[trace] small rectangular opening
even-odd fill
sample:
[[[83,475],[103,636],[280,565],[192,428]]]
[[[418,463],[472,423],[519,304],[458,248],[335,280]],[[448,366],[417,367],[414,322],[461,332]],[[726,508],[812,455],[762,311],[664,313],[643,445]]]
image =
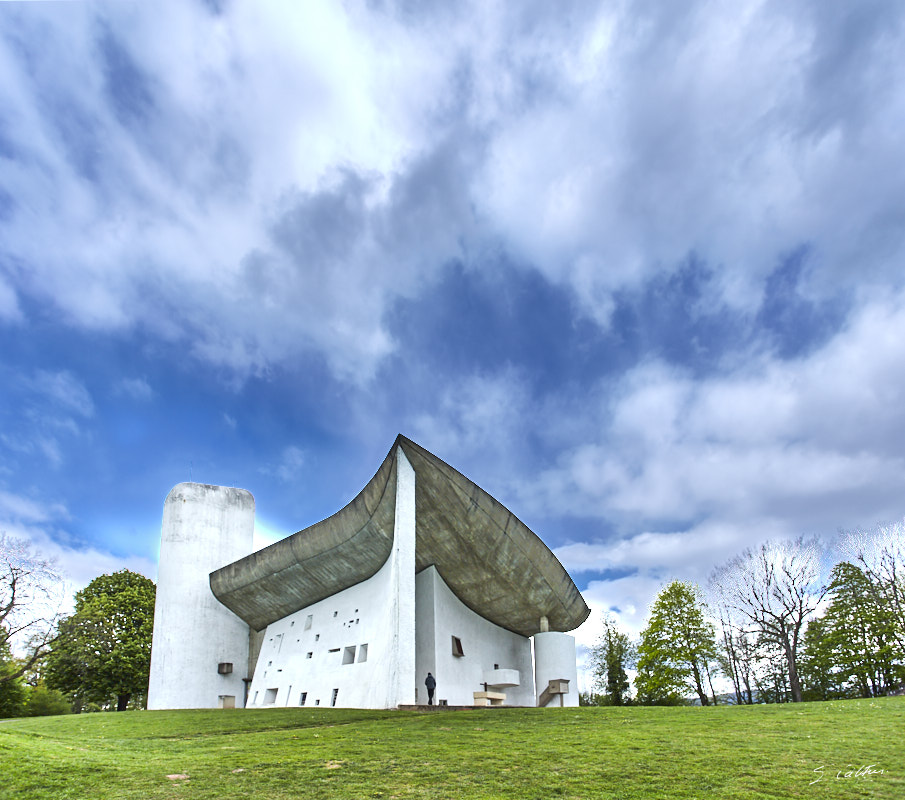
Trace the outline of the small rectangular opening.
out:
[[[313,652],[307,652],[306,657],[307,659],[311,659],[313,656]]]
[[[269,688],[265,690],[264,704],[266,705],[275,704],[277,695],[278,691],[278,688]]]
[[[353,664],[355,659],[356,646],[346,646],[343,653],[342,664],[344,665]]]
[[[464,657],[464,651],[462,645],[461,639],[456,636],[452,636],[452,655],[456,657]]]
[[[220,709],[235,709],[235,695],[220,695],[218,704]]]
[[[299,705],[301,706],[305,706],[307,697],[307,692],[301,692],[299,701]]]
[[[308,614],[306,620],[304,630],[308,630],[312,627],[313,619],[313,614]]]
[[[218,665],[218,673],[222,675],[227,675],[233,673],[233,664],[229,662],[220,662]]]
[[[334,688],[332,694],[331,702],[331,706],[335,706],[336,704],[337,699],[338,695],[338,688]]]
[[[368,644],[366,643],[360,645],[358,651],[358,662],[362,663],[367,661],[368,651]]]

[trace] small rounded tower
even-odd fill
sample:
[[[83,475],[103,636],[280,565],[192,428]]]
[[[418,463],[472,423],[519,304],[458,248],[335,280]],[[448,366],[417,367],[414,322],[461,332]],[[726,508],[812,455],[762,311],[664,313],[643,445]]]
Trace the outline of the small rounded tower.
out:
[[[215,598],[208,583],[210,572],[249,554],[253,548],[255,502],[252,494],[243,489],[182,482],[171,490],[164,504],[148,698],[148,709],[202,708],[243,706],[248,656],[249,626]]]
[[[534,635],[535,673],[535,685],[538,696],[538,706],[579,706],[578,693],[575,638],[568,634],[551,631],[542,631]]]

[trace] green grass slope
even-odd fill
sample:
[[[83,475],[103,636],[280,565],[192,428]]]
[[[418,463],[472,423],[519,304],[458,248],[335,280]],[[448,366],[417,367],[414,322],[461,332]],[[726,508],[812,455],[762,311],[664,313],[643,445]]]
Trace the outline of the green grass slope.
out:
[[[776,706],[697,708],[493,709],[434,713],[314,709],[113,713],[0,721],[0,797],[21,800],[119,798],[191,798],[277,800],[281,798],[635,798],[905,798],[905,697],[888,699]]]

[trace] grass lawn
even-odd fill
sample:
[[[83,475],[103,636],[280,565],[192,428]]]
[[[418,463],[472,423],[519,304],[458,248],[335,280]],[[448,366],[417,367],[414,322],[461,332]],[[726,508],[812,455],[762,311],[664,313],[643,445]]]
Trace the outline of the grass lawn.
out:
[[[432,713],[327,709],[131,712],[0,721],[0,798],[47,800],[110,798],[197,798],[273,800],[280,798],[618,798],[905,798],[905,698],[775,706],[692,708],[491,709]]]

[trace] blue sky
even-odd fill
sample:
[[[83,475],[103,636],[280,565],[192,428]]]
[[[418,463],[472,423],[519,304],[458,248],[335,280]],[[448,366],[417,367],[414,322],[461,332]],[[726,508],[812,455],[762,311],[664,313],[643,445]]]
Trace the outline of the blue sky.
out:
[[[636,632],[656,591],[674,577],[704,582],[712,567],[766,538],[818,535],[899,520],[905,515],[905,144],[905,6],[898,2],[696,2],[420,3],[374,2],[2,3],[0,14],[0,528],[58,556],[77,587],[103,572],[128,567],[154,575],[163,500],[173,484],[186,480],[242,486],[255,494],[261,543],[309,525],[344,506],[371,477],[399,431],[416,440],[504,502],[557,552],[595,612],[578,641],[593,642],[600,610],[611,608]]]

